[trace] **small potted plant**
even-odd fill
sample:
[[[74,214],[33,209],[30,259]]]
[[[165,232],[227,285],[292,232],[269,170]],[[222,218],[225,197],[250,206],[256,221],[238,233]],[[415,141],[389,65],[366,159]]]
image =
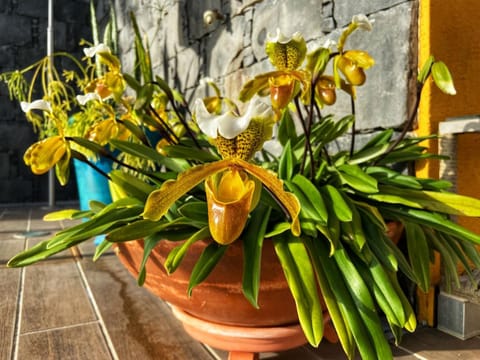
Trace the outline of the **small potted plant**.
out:
[[[101,234],[107,237],[96,249],[95,259],[114,244],[122,261],[138,280],[169,302],[199,317],[218,316],[224,322],[227,315],[237,315],[231,323],[238,324],[260,316],[263,325],[273,326],[298,321],[309,343],[317,347],[323,338],[326,312],[347,357],[352,358],[357,351],[363,359],[388,359],[393,357],[382,324],[383,317],[398,342],[404,329],[413,332],[416,326],[415,313],[398,281],[401,273],[426,292],[429,287],[429,268],[432,251],[438,251],[445,258],[445,275],[457,280],[456,261],[462,262],[469,273],[471,264],[480,266],[480,258],[473,244],[480,243],[480,236],[449,220],[450,215],[480,216],[480,200],[448,192],[449,182],[419,178],[394,169],[393,164],[435,157],[426,153],[421,143],[426,137],[405,136],[415,116],[414,111],[400,136],[394,137],[393,130],[384,130],[361,147],[354,146],[355,113],[338,119],[333,115],[323,115],[323,110],[335,103],[337,92],[345,92],[355,102],[357,92],[366,79],[366,70],[374,65],[374,59],[365,51],[346,47],[351,32],[372,28],[366,16],[358,15],[342,33],[336,45],[320,47],[307,54],[306,44],[300,33],[287,38],[280,33],[267,41],[266,51],[274,70],[258,75],[246,83],[236,99],[224,98],[214,82],[207,80],[216,92],[214,96],[196,100],[191,110],[180,94],[170,88],[163,79],[152,75],[148,50],[136,36],[136,48],[142,75],[140,80],[121,71],[118,60],[103,46],[95,53],[107,67],[102,83],[121,111],[90,129],[90,138],[59,134],[32,145],[25,154],[25,162],[38,174],[56,166],[59,177],[75,153],[73,144],[113,159],[122,167],[107,174],[117,191],[117,199],[110,205],[92,202],[89,211],[65,210],[47,215],[46,220],[84,217],[87,221],[61,231],[50,239],[18,254],[9,261],[8,266],[26,266]],[[445,64],[431,57],[418,73],[418,97],[424,83],[432,78],[436,85],[449,95],[455,92],[450,74]],[[389,220],[403,224],[407,250],[404,254],[386,234]],[[267,316],[271,305],[265,303],[262,293],[270,288],[283,303]],[[118,152],[138,159],[139,167],[126,164],[103,147],[107,143]],[[351,138],[351,149],[333,152],[330,145],[341,137]],[[143,135],[145,125],[161,134],[161,140],[154,145]],[[101,106],[103,99],[93,98],[94,106]],[[215,288],[212,278],[225,282]],[[214,313],[204,313],[211,303]],[[127,87],[134,98],[124,96]],[[285,285],[264,286],[278,281]]]

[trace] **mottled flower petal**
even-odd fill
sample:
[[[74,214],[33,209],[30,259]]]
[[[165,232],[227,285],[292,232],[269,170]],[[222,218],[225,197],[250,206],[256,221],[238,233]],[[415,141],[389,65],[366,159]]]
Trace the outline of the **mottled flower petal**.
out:
[[[41,99],[37,100],[35,100],[31,103],[22,101],[20,104],[22,111],[26,113],[32,110],[40,110],[47,111],[51,112],[52,110],[51,106],[49,102]]]

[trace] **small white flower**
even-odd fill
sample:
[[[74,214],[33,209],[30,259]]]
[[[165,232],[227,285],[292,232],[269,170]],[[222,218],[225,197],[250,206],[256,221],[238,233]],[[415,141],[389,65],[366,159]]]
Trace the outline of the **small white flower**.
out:
[[[296,32],[290,37],[285,36],[278,27],[275,34],[277,35],[271,35],[269,32],[267,35],[267,41],[269,42],[273,42],[282,44],[286,44],[292,40],[297,41],[302,41],[303,38],[300,32]]]
[[[254,98],[249,104],[244,116],[236,116],[231,110],[221,115],[217,115],[209,113],[201,99],[197,99],[194,105],[194,110],[197,123],[201,131],[211,138],[216,138],[218,134],[227,139],[232,139],[247,129],[253,117],[271,117],[273,114],[270,106],[262,102],[258,98]]]
[[[85,105],[87,102],[95,100],[101,101],[102,100],[99,94],[98,94],[94,92],[90,92],[83,95],[77,95],[76,98],[79,104],[81,105]]]
[[[37,100],[32,101],[34,102],[26,102],[22,101],[20,104],[22,111],[26,113],[32,110],[40,110],[52,112],[51,104],[47,101],[40,99]]]
[[[352,17],[352,23],[356,24],[358,28],[368,31],[372,31],[373,27],[374,20],[369,20],[365,14],[357,14]]]
[[[111,53],[111,52],[110,48],[106,45],[102,43],[92,47],[85,48],[83,49],[84,53],[86,56],[91,58],[100,53]]]

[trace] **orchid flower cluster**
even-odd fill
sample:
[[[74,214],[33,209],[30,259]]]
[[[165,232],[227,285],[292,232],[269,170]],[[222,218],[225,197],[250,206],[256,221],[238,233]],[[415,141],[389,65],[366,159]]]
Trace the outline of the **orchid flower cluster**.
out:
[[[212,79],[203,79],[215,94],[195,101],[191,109],[180,92],[173,89],[161,78],[153,75],[149,52],[137,32],[135,42],[139,74],[123,73],[119,59],[103,44],[85,50],[87,62],[94,56],[103,64],[104,72],[96,77],[90,72],[78,82],[82,94],[68,97],[69,105],[75,104],[74,118],[91,121],[82,135],[68,134],[65,121],[55,121],[60,125],[54,134],[31,145],[23,158],[35,174],[42,174],[54,167],[61,183],[67,182],[70,158],[76,158],[95,166],[83,153],[88,151],[112,159],[118,167],[107,175],[116,194],[113,204],[92,203],[90,211],[64,210],[46,216],[48,220],[85,217],[89,220],[64,231],[9,260],[9,266],[28,265],[100,234],[106,234],[105,240],[97,247],[95,259],[116,242],[144,239],[144,259],[139,274],[139,284],[145,281],[147,259],[158,242],[166,239],[179,242],[164,263],[169,274],[179,267],[190,246],[196,241],[208,239],[208,245],[193,268],[188,289],[189,293],[210,274],[230,244],[241,241],[244,251],[243,293],[252,306],[257,307],[263,241],[272,241],[297,306],[300,323],[309,342],[317,346],[323,337],[323,323],[319,288],[342,346],[349,358],[353,359],[356,349],[364,359],[392,359],[391,348],[385,337],[379,313],[384,313],[397,342],[405,330],[414,331],[416,324],[415,313],[397,279],[399,271],[425,292],[430,288],[429,266],[434,249],[449,260],[445,271],[449,279],[458,281],[455,263],[462,262],[470,274],[470,263],[480,268],[480,256],[473,245],[480,242],[480,236],[449,220],[449,215],[480,216],[480,200],[448,192],[450,182],[420,178],[395,170],[394,165],[437,156],[426,153],[420,142],[430,137],[406,137],[417,112],[410,114],[401,133],[395,137],[393,129],[381,131],[359,149],[355,145],[355,111],[339,119],[322,113],[341,96],[348,96],[354,106],[358,89],[366,82],[367,73],[376,61],[364,50],[347,48],[348,37],[357,30],[370,31],[373,23],[364,15],[357,15],[334,42],[309,51],[305,40],[299,32],[287,37],[280,32],[267,38],[266,53],[274,69],[254,77],[244,84],[236,99],[225,97]],[[423,85],[431,80],[446,94],[456,94],[452,79],[446,64],[431,56],[418,72],[416,107]],[[21,105],[28,114],[39,110],[48,118],[56,119],[66,113],[50,96]],[[387,220],[403,223],[408,253],[404,255],[386,235]],[[350,150],[333,153],[328,145],[342,137],[351,140]],[[274,151],[265,145],[273,142],[280,151]]]

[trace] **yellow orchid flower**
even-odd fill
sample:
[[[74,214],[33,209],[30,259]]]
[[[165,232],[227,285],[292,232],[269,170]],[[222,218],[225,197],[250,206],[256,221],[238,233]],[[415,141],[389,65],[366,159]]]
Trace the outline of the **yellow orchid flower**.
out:
[[[298,69],[302,64],[306,56],[306,42],[298,31],[289,38],[285,36],[278,29],[275,37],[268,35],[266,46],[266,52],[272,65],[278,70],[262,74],[244,84],[239,96],[240,101],[247,101],[252,98],[255,94],[264,95],[270,94],[272,106],[276,114],[276,120],[280,118],[280,113],[292,100],[297,95],[300,90],[302,91],[302,100],[307,102],[307,96],[310,86],[310,76],[309,72]]]
[[[366,76],[364,70],[369,68],[374,65],[375,61],[367,52],[358,50],[349,50],[342,54],[337,56],[334,63],[336,68],[338,68],[343,74],[348,83],[355,86],[359,86],[365,84]]]
[[[70,155],[70,150],[67,142],[61,135],[57,135],[37,142],[31,145],[26,151],[23,158],[26,165],[30,167],[32,172],[37,175],[43,174],[50,170],[54,166],[61,161],[69,161]]]
[[[205,186],[207,198],[209,225],[210,232],[214,240],[221,244],[228,244],[236,240],[241,234],[248,219],[248,215],[257,203],[261,187],[257,184],[262,183],[277,201],[290,219],[292,233],[297,236],[301,233],[298,217],[300,207],[298,199],[291,193],[285,191],[281,180],[272,172],[247,162],[271,135],[273,120],[273,114],[270,108],[257,100],[251,102],[244,116],[237,116],[231,112],[218,116],[208,112],[203,101],[199,99],[196,103],[195,114],[199,128],[209,136],[215,139],[218,150],[224,159],[212,163],[195,166],[179,175],[176,180],[168,180],[157,190],[151,193],[147,199],[143,215],[145,219],[156,221],[163,217],[174,202],[205,180]]]

